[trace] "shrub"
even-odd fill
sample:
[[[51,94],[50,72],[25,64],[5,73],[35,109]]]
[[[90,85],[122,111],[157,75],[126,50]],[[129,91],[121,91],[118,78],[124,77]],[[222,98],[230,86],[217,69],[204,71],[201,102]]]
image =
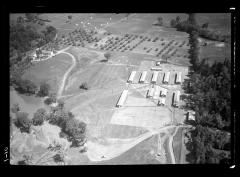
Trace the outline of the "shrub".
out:
[[[16,119],[14,123],[15,123],[16,127],[20,128],[21,133],[22,132],[26,132],[28,133],[30,132],[30,128],[32,123],[31,120],[28,119],[28,113],[24,112],[17,112],[16,115]]]
[[[112,55],[108,52],[104,54],[104,57],[108,60],[111,56]]]
[[[88,90],[89,88],[86,82],[82,83],[79,87],[81,89]]]
[[[19,104],[13,104],[12,108],[11,109],[12,113],[16,113],[20,111],[20,109]]]

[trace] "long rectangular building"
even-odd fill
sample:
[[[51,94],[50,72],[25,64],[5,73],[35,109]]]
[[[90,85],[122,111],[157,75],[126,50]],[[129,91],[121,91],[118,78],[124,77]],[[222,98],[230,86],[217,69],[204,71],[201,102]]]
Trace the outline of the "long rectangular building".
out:
[[[147,72],[148,71],[143,71],[140,78],[140,83],[144,83],[146,78]]]
[[[180,96],[180,91],[179,90],[175,92],[174,91],[173,105],[173,106],[178,107],[179,106]]]
[[[178,72],[180,73],[177,73],[176,80],[176,84],[181,84],[181,82],[182,78],[181,80],[182,72]]]
[[[130,76],[128,80],[128,83],[132,83],[134,78],[136,74],[136,71],[132,71]]]
[[[148,91],[147,96],[147,98],[152,98],[154,93],[154,88],[150,88]]]
[[[157,82],[158,74],[160,72],[156,71],[155,71],[153,72],[152,81],[150,82],[155,83]]]
[[[170,76],[170,72],[166,72],[164,76],[164,78],[163,83],[168,84]]]
[[[123,106],[124,103],[127,97],[128,91],[129,90],[124,90],[121,95],[120,100],[119,98],[118,102],[116,106],[119,107]]]

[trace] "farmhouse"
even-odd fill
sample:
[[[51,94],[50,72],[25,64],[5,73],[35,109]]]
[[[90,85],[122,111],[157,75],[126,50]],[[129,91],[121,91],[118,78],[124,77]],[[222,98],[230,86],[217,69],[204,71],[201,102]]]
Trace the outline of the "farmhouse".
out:
[[[165,106],[165,98],[162,98],[158,100],[158,106]]]
[[[170,76],[170,72],[166,72],[164,76],[163,84],[164,82],[164,84],[168,84]]]
[[[148,91],[147,96],[147,98],[152,98],[154,93],[154,88],[150,88]]]
[[[147,76],[147,71],[143,71],[141,75],[140,80],[140,81],[138,82],[143,83],[145,82],[146,74]]]
[[[182,84],[181,83],[182,78],[181,80],[182,72],[180,72],[176,74],[176,82],[174,83],[178,84]]]
[[[162,71],[162,68],[160,67],[152,67],[151,70],[160,71]]]
[[[186,119],[187,121],[191,120],[195,121],[195,112],[193,111],[189,111],[188,110]]]
[[[167,93],[168,90],[164,88],[161,88],[160,95],[162,97],[166,97]]]
[[[152,77],[152,81],[150,82],[155,83],[157,82],[158,72],[156,71],[155,70]]]
[[[134,78],[136,74],[136,71],[132,71],[130,76],[128,80],[128,83],[132,83]]]
[[[174,95],[173,100],[173,104],[171,104],[175,107],[178,107],[179,106],[180,96],[180,91],[179,90],[175,92],[174,91],[173,97]]]
[[[128,91],[129,90],[124,90],[121,95],[120,100],[119,98],[118,102],[116,106],[119,107],[123,106],[124,103],[127,97]]]

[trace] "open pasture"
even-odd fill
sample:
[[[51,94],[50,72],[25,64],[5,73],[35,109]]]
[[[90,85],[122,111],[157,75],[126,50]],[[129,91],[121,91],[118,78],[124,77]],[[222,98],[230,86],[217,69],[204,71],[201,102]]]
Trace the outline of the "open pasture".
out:
[[[41,82],[46,82],[49,84],[50,84],[52,92],[53,91],[57,91],[59,83],[65,73],[72,64],[72,60],[68,55],[64,54],[59,54],[55,56],[48,60],[42,61],[38,63],[34,64],[34,66],[30,67],[23,76],[24,79],[28,79],[35,83],[39,87]]]

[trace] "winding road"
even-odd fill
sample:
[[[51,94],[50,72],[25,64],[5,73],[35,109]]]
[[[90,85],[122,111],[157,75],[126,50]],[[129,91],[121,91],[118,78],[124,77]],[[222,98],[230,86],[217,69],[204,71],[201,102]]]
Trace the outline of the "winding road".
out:
[[[68,76],[71,71],[76,65],[76,61],[75,57],[71,54],[67,52],[63,51],[62,51],[58,53],[63,53],[68,55],[72,58],[73,62],[72,66],[70,67],[64,75],[60,84],[60,85],[57,95],[58,98],[61,96],[64,89],[65,83]]]

